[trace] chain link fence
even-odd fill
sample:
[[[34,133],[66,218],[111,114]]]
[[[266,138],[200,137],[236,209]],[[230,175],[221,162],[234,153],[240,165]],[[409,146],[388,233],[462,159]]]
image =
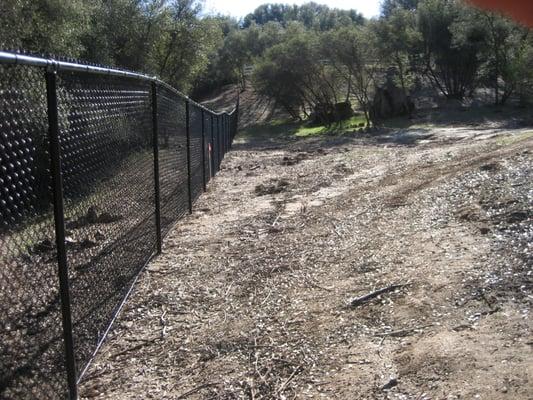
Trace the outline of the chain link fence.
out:
[[[157,79],[129,72],[0,52],[0,389],[0,399],[40,399],[77,398],[77,384],[104,338],[139,274],[153,255],[161,251],[161,240],[179,219],[192,210],[193,204],[219,169],[223,157],[230,147],[237,128],[238,106],[230,113],[215,113],[196,103]]]

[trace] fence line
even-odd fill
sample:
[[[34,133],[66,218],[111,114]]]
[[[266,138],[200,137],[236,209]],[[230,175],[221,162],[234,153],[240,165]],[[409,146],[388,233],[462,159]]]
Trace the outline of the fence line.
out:
[[[160,80],[137,73],[17,54],[0,52],[0,399],[34,399],[78,398],[77,387],[144,267],[154,255],[161,252],[163,238],[181,217],[191,212],[193,204],[206,188],[207,183],[219,170],[224,155],[230,148],[237,129],[238,105],[231,113],[216,113],[195,102]]]

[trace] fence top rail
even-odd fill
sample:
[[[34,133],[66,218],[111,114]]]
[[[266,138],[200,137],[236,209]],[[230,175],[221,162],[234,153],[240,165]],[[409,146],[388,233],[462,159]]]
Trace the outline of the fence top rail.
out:
[[[37,67],[52,68],[58,71],[62,71],[81,72],[99,75],[126,77],[145,81],[154,82],[166,88],[190,103],[208,112],[218,116],[226,114],[231,115],[235,112],[235,108],[230,112],[216,112],[207,108],[201,104],[196,102],[170,85],[153,76],[112,68],[87,65],[71,62],[57,60],[53,58],[46,58],[4,51],[0,51],[0,64],[6,64],[25,65]]]

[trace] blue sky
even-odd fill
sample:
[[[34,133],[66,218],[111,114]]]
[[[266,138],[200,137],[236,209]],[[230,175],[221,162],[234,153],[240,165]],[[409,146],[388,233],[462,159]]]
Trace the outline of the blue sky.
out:
[[[238,18],[243,17],[252,11],[260,5],[266,3],[276,3],[301,4],[311,1],[307,0],[300,1],[296,0],[275,0],[271,1],[267,0],[205,0],[204,12],[209,13],[219,13],[233,16]],[[380,0],[313,0],[317,3],[327,5],[332,8],[349,9],[354,9],[358,11],[368,18],[378,15]]]

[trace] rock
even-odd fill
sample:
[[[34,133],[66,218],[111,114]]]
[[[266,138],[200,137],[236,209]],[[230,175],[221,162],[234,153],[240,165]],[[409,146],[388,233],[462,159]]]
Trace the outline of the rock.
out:
[[[87,223],[92,224],[97,222],[98,218],[98,214],[95,206],[90,206],[88,210],[86,215],[86,219]]]
[[[295,156],[284,156],[281,162],[281,165],[288,166],[296,165],[307,158],[307,154],[305,153],[299,153]]]
[[[79,243],[80,248],[83,249],[91,248],[97,246],[97,243],[87,238],[83,240]]]
[[[346,101],[347,102],[340,102],[335,104],[334,107],[334,113],[335,121],[340,121],[348,119],[352,117],[354,113],[353,112],[352,107],[350,102]]]
[[[526,211],[515,211],[510,213],[507,217],[507,222],[511,224],[514,223],[518,223],[523,221],[529,218],[529,213]]]
[[[478,168],[482,171],[496,171],[500,169],[500,165],[496,162],[492,162],[484,165]]]
[[[372,120],[376,121],[399,116],[410,116],[414,110],[414,103],[410,97],[406,94],[404,90],[398,87],[390,80],[388,80],[383,87],[376,88],[376,92],[371,106],[370,115]]]
[[[76,240],[75,240],[71,237],[65,237],[65,245],[68,247],[72,247],[77,244]]]
[[[483,235],[485,235],[491,232],[491,230],[489,226],[487,225],[481,225],[479,228],[480,233]]]
[[[54,250],[55,246],[53,242],[49,239],[45,239],[40,242],[34,246],[34,251],[37,253],[45,253]]]
[[[354,114],[352,107],[350,102],[346,101],[333,104],[317,104],[314,109],[314,111],[311,115],[309,119],[313,125],[328,124],[339,121],[345,120],[351,118]]]
[[[279,179],[281,180],[273,181],[267,184],[260,184],[255,187],[255,192],[257,196],[261,196],[269,194],[275,194],[280,193],[286,190],[289,184],[289,182],[283,179]]]
[[[100,214],[96,220],[97,223],[112,223],[122,219],[122,217],[118,215],[111,215],[111,214],[107,212],[102,212],[104,213]]]
[[[95,240],[100,241],[101,241],[105,240],[105,236],[102,232],[98,231],[94,234],[94,236]]]
[[[388,390],[398,385],[398,380],[395,378],[391,378],[386,384],[382,386],[382,390]]]

